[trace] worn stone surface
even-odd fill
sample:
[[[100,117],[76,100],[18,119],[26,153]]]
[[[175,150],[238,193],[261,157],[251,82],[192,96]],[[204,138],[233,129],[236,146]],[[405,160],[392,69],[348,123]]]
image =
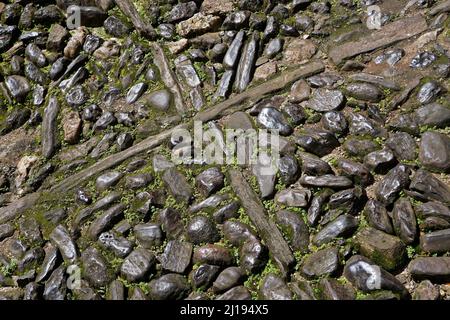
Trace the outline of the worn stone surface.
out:
[[[208,0],[196,1],[69,0],[19,1],[0,1],[0,262],[0,299],[57,300],[248,300],[252,299],[345,300],[450,300],[447,259],[450,249],[449,131],[450,117],[448,79],[450,75],[448,29],[449,1],[414,1]],[[72,29],[73,18],[67,10],[70,5],[77,5],[82,24]]]

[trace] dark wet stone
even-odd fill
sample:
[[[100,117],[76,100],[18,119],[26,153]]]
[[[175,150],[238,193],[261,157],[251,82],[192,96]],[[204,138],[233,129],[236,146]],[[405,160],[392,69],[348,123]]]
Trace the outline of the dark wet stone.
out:
[[[0,52],[3,52],[9,49],[10,46],[17,36],[18,36],[19,32],[18,28],[16,26],[12,26],[0,25]]]
[[[125,185],[127,188],[134,189],[139,189],[147,186],[152,182],[154,178],[152,174],[148,173],[141,173],[143,174],[139,174],[131,176],[127,176],[126,179]]]
[[[49,83],[49,79],[47,75],[43,72],[36,66],[32,63],[31,62],[25,64],[24,72],[26,77],[30,80],[42,85],[45,85]]]
[[[267,45],[264,51],[264,55],[271,59],[273,58],[283,50],[284,40],[280,38],[274,38],[276,39],[272,39]]]
[[[47,64],[47,60],[45,56],[39,47],[33,43],[29,43],[25,49],[25,55],[29,61],[30,61],[39,67],[43,67]]]
[[[310,101],[307,106],[311,109],[320,112],[326,112],[336,110],[342,107],[345,102],[345,98],[342,92],[338,90],[331,90],[319,88],[320,89],[315,90]]]
[[[68,263],[74,263],[78,257],[76,246],[75,242],[74,242],[69,233],[65,227],[60,225],[54,229],[50,235],[50,239],[58,248],[64,260]]]
[[[388,149],[384,149],[382,150],[374,151],[368,154],[364,159],[364,163],[367,168],[376,173],[384,173],[393,167],[397,163],[397,159],[395,157],[394,153]]]
[[[213,213],[213,217],[216,222],[220,224],[225,222],[226,220],[237,217],[238,215],[238,211],[240,207],[240,205],[238,201],[234,201],[229,204],[224,206]]]
[[[251,294],[248,289],[244,286],[237,286],[227,291],[221,295],[216,298],[216,300],[251,300],[252,298]]]
[[[426,126],[430,126],[440,128],[444,128],[450,125],[450,108],[441,105],[437,103],[432,103],[424,106],[415,110],[415,117],[419,125]]]
[[[147,160],[140,158],[136,158],[128,163],[126,170],[128,172],[134,172],[142,168],[148,164]]]
[[[371,199],[370,198],[364,209],[364,215],[367,220],[368,224],[374,228],[385,232],[389,234],[393,234],[394,232],[391,220],[385,207],[381,202]]]
[[[282,104],[281,110],[286,113],[289,117],[289,121],[294,125],[298,125],[302,123],[307,119],[307,115],[305,109],[301,106],[297,104],[291,103],[287,103],[283,105]]]
[[[376,186],[375,189],[375,195],[377,199],[385,205],[389,205],[394,202],[399,192],[400,192],[408,186],[410,180],[409,177],[411,170],[406,166],[402,165],[398,165],[390,171]]]
[[[450,208],[441,203],[435,201],[431,201],[429,202],[423,203],[416,207],[416,213],[417,213],[419,217],[423,218],[436,217],[441,218],[450,222]]]
[[[139,224],[134,227],[134,233],[137,240],[140,245],[145,248],[150,249],[157,246],[161,245],[164,237],[163,233],[159,224],[151,223],[144,224]]]
[[[401,198],[395,202],[394,207],[392,213],[392,217],[394,229],[397,235],[401,238],[404,243],[408,244],[412,244],[418,236],[417,227],[417,223],[415,213],[413,208],[410,202],[407,198]]]
[[[371,140],[367,139],[363,139],[350,137],[351,138],[347,139],[343,145],[344,150],[351,156],[361,159],[368,154],[378,149],[379,149],[379,147],[377,143]]]
[[[349,284],[343,284],[335,279],[330,278],[326,278],[319,281],[319,289],[321,292],[321,298],[325,300],[355,300],[356,296],[355,289]]]
[[[47,5],[49,6],[42,7],[38,9],[34,12],[34,21],[39,24],[48,25],[55,23],[61,22],[64,17],[62,13],[56,5]]]
[[[105,20],[103,25],[107,33],[115,37],[122,37],[129,34],[130,30],[127,25],[118,18],[114,16],[110,16]]]
[[[297,181],[298,178],[300,174],[300,168],[297,160],[294,156],[288,155],[286,155],[281,158],[278,163],[278,168],[281,180],[285,185],[289,185],[292,184]]]
[[[14,74],[18,74],[16,75],[22,74],[22,70],[24,62],[24,58],[21,56],[15,55],[11,57],[10,62],[10,68],[9,73]]]
[[[117,120],[115,116],[110,112],[104,112],[98,119],[95,123],[93,128],[96,132],[97,131],[105,130],[107,127],[115,125],[117,122]]]
[[[295,187],[297,188],[293,188],[285,189],[279,192],[275,196],[275,201],[280,204],[291,207],[307,207],[311,196],[311,191],[307,189],[303,188]]]
[[[35,282],[40,282],[46,279],[54,269],[59,258],[58,249],[50,243],[52,242],[47,242],[47,243],[44,247],[45,255],[44,260],[41,266],[40,271],[37,275],[35,280],[37,281]]]
[[[47,281],[45,282],[45,286],[43,294],[43,298],[46,300],[64,300],[66,295],[67,288],[66,279],[66,268],[62,265],[54,270]]]
[[[184,226],[181,218],[181,214],[177,211],[171,208],[167,208],[160,212],[159,216],[159,220],[162,225],[162,227],[168,238],[174,239],[179,238],[180,234],[184,232]]]
[[[96,179],[96,189],[99,191],[103,191],[117,184],[123,176],[123,174],[119,172],[115,171],[111,171],[104,174],[103,174]]]
[[[189,276],[190,280],[193,285],[194,289],[202,288],[206,288],[210,287],[211,283],[213,282],[220,270],[220,267],[211,265],[210,265],[205,264],[201,265],[196,269],[191,272]]]
[[[173,241],[169,241],[165,248],[164,252],[159,259],[161,263],[163,269],[171,272],[183,274],[187,269],[190,264],[193,249],[193,245],[191,243],[175,240]]]
[[[446,172],[450,170],[450,139],[447,135],[440,133],[430,131],[423,134],[421,140],[419,152],[419,159],[423,166],[427,169],[431,171],[440,172]]]
[[[320,129],[312,128],[302,130],[304,131],[295,136],[295,143],[306,150],[308,152],[310,152],[321,157],[326,155],[332,152],[335,148],[339,146],[339,142],[336,138],[331,132]]]
[[[434,282],[443,283],[447,283],[450,279],[450,257],[420,257],[411,261],[408,266],[408,269],[412,276],[416,280],[430,280]]]
[[[239,285],[244,281],[245,277],[245,272],[241,268],[237,267],[229,267],[222,271],[217,277],[213,284],[213,291],[216,293],[220,293]]]
[[[50,79],[55,80],[62,76],[65,70],[65,69],[69,63],[69,61],[67,58],[63,57],[57,59],[52,65],[50,69],[49,74]]]
[[[31,86],[26,78],[18,75],[14,75],[6,77],[5,82],[6,87],[13,98],[19,101],[23,101],[31,90]]]
[[[405,51],[403,49],[397,48],[393,48],[395,49],[390,49],[381,55],[376,57],[374,60],[375,64],[380,64],[384,62],[388,63],[389,65],[393,66],[399,62],[403,57],[405,55]]]
[[[388,126],[392,129],[409,133],[413,135],[417,135],[419,132],[419,126],[417,122],[417,120],[414,116],[414,114],[401,114],[397,116],[395,116],[389,121]]]
[[[238,221],[226,221],[223,226],[222,231],[226,240],[230,242],[233,246],[240,247],[244,242],[256,239],[256,236],[254,232],[248,225]]]
[[[319,220],[323,212],[325,204],[333,193],[334,192],[330,189],[324,189],[315,194],[308,209],[307,220],[309,225],[311,226],[315,226]]]
[[[129,133],[122,133],[117,136],[116,143],[118,147],[119,151],[122,151],[129,148],[133,145],[133,140],[134,142],[133,136]]]
[[[447,205],[450,205],[450,187],[446,184],[428,172],[420,168],[415,174],[411,182],[410,189],[419,193],[422,198],[429,200],[436,200],[441,202]]]
[[[362,100],[372,102],[378,102],[382,100],[384,95],[382,91],[376,86],[372,84],[366,83],[353,83],[346,86],[346,94],[355,99]]]
[[[331,209],[326,216],[322,219],[321,224],[328,222],[330,218],[333,219],[333,217],[339,215],[344,212],[348,214],[355,214],[359,212],[363,203],[365,200],[365,191],[359,186],[354,188],[343,190],[335,193],[330,197],[329,202],[329,209]]]
[[[81,253],[82,270],[82,274],[85,279],[95,288],[99,288],[105,286],[112,280],[112,276],[108,270],[108,266],[105,258],[95,247],[90,247],[85,250]]]
[[[121,258],[123,258],[129,254],[132,250],[133,245],[130,241],[114,232],[105,232],[100,235],[98,239],[100,245],[105,249],[111,250],[113,254]]]
[[[206,197],[219,190],[223,187],[224,183],[224,176],[221,171],[216,167],[208,169],[199,174],[196,178],[196,184],[202,194]]]
[[[351,134],[358,135],[366,135],[374,137],[386,137],[386,130],[374,121],[368,118],[361,114],[350,113],[350,123],[349,130]]]
[[[140,82],[142,83],[139,83],[130,88],[127,94],[126,98],[126,102],[130,104],[131,104],[137,101],[140,97],[146,90],[147,89],[147,85],[148,84]]]
[[[450,229],[441,230],[432,232],[426,234],[422,234],[420,238],[420,246],[423,251],[430,253],[443,253],[450,250]]]
[[[236,11],[238,12],[233,12],[228,15],[225,19],[221,27],[225,30],[238,30],[243,28],[247,26],[250,15],[250,12],[246,11]]]
[[[341,237],[347,237],[353,234],[354,230],[356,230],[358,223],[357,219],[352,216],[348,215],[341,215],[321,229],[313,238],[313,243],[318,246],[332,241],[336,238]]]
[[[76,86],[70,90],[67,94],[66,96],[66,100],[69,105],[73,107],[78,107],[82,105],[88,101],[89,97],[87,91],[81,86]]]
[[[301,169],[304,174],[311,175],[323,175],[332,172],[332,170],[329,164],[318,157],[312,154],[307,153],[303,152],[299,152],[302,161],[302,165]]]
[[[234,70],[228,70],[226,71],[225,71],[221,78],[220,82],[219,82],[217,90],[214,96],[214,100],[218,100],[222,98],[227,98],[230,93],[233,78],[235,74]]]
[[[345,133],[348,127],[348,124],[343,113],[338,111],[331,111],[324,114],[321,119],[321,122],[324,128],[325,129],[335,134],[341,134]]]
[[[301,268],[302,272],[306,277],[311,278],[317,278],[323,276],[331,276],[335,274],[338,269],[340,264],[339,259],[339,249],[336,247],[330,247],[325,249],[318,251],[308,256],[303,263]]]
[[[388,270],[395,270],[401,266],[405,259],[406,255],[405,245],[403,243],[399,238],[370,227],[362,229],[355,235],[355,244],[361,254],[371,259],[375,263]]]
[[[377,290],[389,290],[403,295],[407,295],[407,291],[403,284],[391,274],[378,266],[368,259],[362,256],[356,255],[348,260],[344,268],[344,276],[356,288],[364,292],[369,292]]]
[[[114,115],[116,118],[118,123],[123,125],[129,127],[133,126],[135,124],[135,120],[131,113],[125,112],[119,112]]]
[[[223,60],[228,50],[228,46],[226,44],[222,43],[219,43],[215,45],[210,49],[207,54],[210,60],[214,62],[219,62]]]
[[[255,63],[257,59],[257,54],[259,45],[259,32],[255,31],[250,37],[247,41],[243,49],[236,73],[235,88],[237,92],[243,92],[247,88],[251,81],[253,76],[253,71]]]
[[[90,34],[86,36],[85,41],[83,45],[83,49],[86,53],[91,54],[92,54],[103,44],[104,40],[99,37],[95,35]]]
[[[196,3],[193,1],[189,1],[191,2],[182,3],[175,5],[169,13],[167,18],[167,22],[174,23],[191,18],[197,11],[198,9]]]
[[[357,162],[345,159],[339,159],[337,162],[337,168],[339,173],[343,175],[347,176],[353,179],[356,184],[361,184],[362,186],[366,186],[372,184],[374,180],[372,175],[366,166]]]
[[[199,203],[192,205],[189,209],[190,213],[195,213],[203,210],[207,211],[209,209],[213,209],[220,205],[225,200],[229,199],[229,196],[225,194],[224,195],[220,195],[216,194],[216,195],[211,196],[204,200]]]
[[[417,155],[416,149],[417,147],[415,140],[411,135],[405,132],[398,132],[390,135],[389,139],[386,140],[386,144],[393,152],[396,158],[401,161],[402,160],[412,161],[416,159]]]
[[[157,279],[151,281],[148,286],[149,288],[149,295],[152,300],[180,300],[184,298],[188,293],[190,288],[188,284],[187,280],[184,276],[177,274],[166,274]]]
[[[265,300],[292,300],[293,296],[287,285],[282,278],[272,273],[270,273],[264,277],[258,292],[260,299]]]
[[[190,220],[187,226],[187,234],[189,238],[194,244],[207,243],[213,243],[219,240],[220,236],[216,227],[213,221],[209,218],[205,216],[200,215],[195,217]]]
[[[434,231],[439,230],[446,229],[450,228],[450,222],[442,218],[438,217],[428,217],[421,221],[419,225],[420,230],[425,231]]]
[[[298,37],[299,35],[299,33],[297,29],[293,26],[286,24],[281,24],[280,27],[280,34],[284,36],[291,37]]]
[[[96,240],[101,233],[113,227],[113,225],[117,222],[123,217],[123,213],[126,208],[126,206],[122,204],[118,204],[113,206],[107,210],[95,219],[90,226],[88,231],[88,235],[91,240]]]
[[[312,176],[304,175],[299,179],[300,185],[307,187],[319,187],[321,188],[328,187],[332,189],[337,189],[348,188],[354,185],[352,181],[346,177],[342,176],[338,176],[327,174],[328,175],[316,176]]]
[[[421,86],[417,95],[417,99],[420,103],[424,105],[432,103],[437,100],[437,99],[442,92],[443,92],[443,88],[435,81],[430,81]]]
[[[430,52],[427,51],[419,53],[411,60],[410,67],[413,68],[425,68],[430,65],[437,59],[435,55]]]
[[[343,82],[343,78],[337,74],[333,73],[325,72],[320,74],[314,75],[308,78],[307,81],[310,86],[314,88],[333,87],[337,84]],[[320,91],[324,97],[328,96],[336,98],[342,96],[341,92],[337,90],[332,90],[320,89]],[[336,100],[340,102],[340,99]],[[326,106],[326,101],[324,103]],[[327,108],[327,106],[324,107]]]
[[[268,260],[268,250],[266,246],[265,246],[259,241],[255,239],[250,239],[244,243],[240,250],[240,267],[248,273],[257,273],[261,271],[265,266]]]
[[[242,46],[244,41],[245,35],[245,33],[242,29],[235,37],[229,47],[225,55],[223,60],[223,64],[226,68],[230,69],[234,69],[237,64]]]
[[[105,297],[106,300],[112,300],[117,301],[124,300],[125,298],[125,288],[122,282],[118,280],[114,280],[108,285],[107,290]]]
[[[175,198],[178,201],[190,202],[193,196],[193,191],[191,187],[187,181],[185,176],[179,172],[176,168],[168,168],[163,174],[162,178],[171,193]]]
[[[230,252],[227,248],[217,245],[209,244],[198,248],[194,250],[193,263],[201,263],[222,266],[230,266],[233,262],[233,258]]]
[[[160,24],[158,27],[158,31],[159,35],[166,39],[171,39],[174,37],[176,30],[175,25],[171,24]]]
[[[143,248],[138,248],[131,252],[125,259],[120,268],[121,274],[127,281],[132,282],[137,282],[144,281],[146,277],[149,273],[152,267],[155,265],[156,259],[153,253]]]
[[[39,85],[36,85],[34,90],[33,91],[33,105],[37,106],[41,106],[44,102],[45,100],[45,96],[46,90],[43,86]]]
[[[19,3],[11,3],[13,4],[9,4],[5,5],[2,11],[1,16],[2,22],[8,25],[14,25],[18,24],[23,8],[21,4]]]
[[[85,121],[93,122],[95,121],[100,117],[102,113],[102,109],[100,109],[100,107],[95,104],[92,104],[83,109],[81,116],[81,118]],[[102,126],[104,126],[103,123]]]

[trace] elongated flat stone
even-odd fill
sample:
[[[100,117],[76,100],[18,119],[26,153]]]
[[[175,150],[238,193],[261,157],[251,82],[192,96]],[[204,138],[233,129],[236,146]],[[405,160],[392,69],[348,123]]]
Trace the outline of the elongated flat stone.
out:
[[[285,277],[287,275],[295,262],[294,257],[288,245],[284,239],[280,231],[275,224],[269,217],[261,201],[250,186],[242,174],[242,173],[236,170],[231,170],[230,175],[231,185],[237,195],[241,200],[243,207],[258,231],[258,233],[265,242],[274,260]]]
[[[360,54],[368,52],[391,45],[391,44],[410,38],[427,30],[427,23],[423,16],[419,15],[410,17],[393,22],[385,26],[381,29],[373,32],[368,36],[356,41],[348,42],[333,48],[329,52],[329,56],[335,64],[339,64],[346,59],[351,58]]]
[[[59,111],[59,105],[58,101],[56,97],[51,97],[47,106],[44,111],[42,126],[42,155],[46,158],[50,158],[54,153],[58,142],[57,133],[57,118]]]

